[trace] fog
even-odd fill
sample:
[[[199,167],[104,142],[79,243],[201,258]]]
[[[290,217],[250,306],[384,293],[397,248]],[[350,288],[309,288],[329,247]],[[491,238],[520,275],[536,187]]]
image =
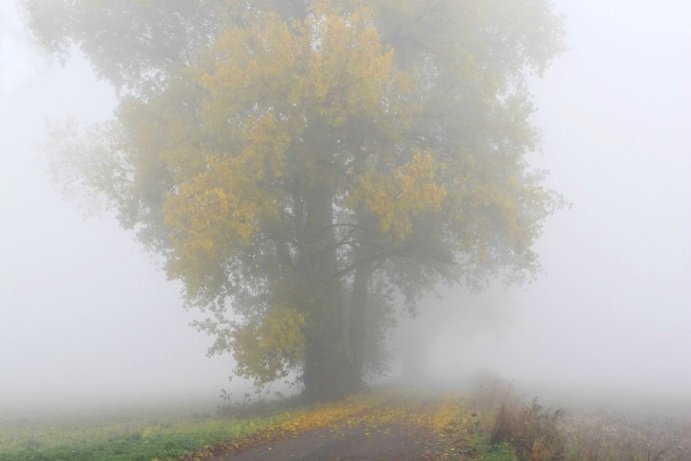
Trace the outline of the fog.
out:
[[[546,183],[572,204],[549,217],[536,248],[543,266],[534,283],[506,288],[496,283],[486,293],[470,294],[464,289],[442,290],[424,302],[415,321],[402,320],[394,339],[414,330],[423,351],[421,365],[433,379],[454,380],[485,369],[532,388],[682,397],[691,400],[691,83],[691,1],[558,0],[555,8],[564,15],[568,48],[533,85],[536,123],[542,134],[541,149],[529,158],[534,166],[548,171]],[[71,401],[80,399],[217,398],[221,389],[245,389],[247,383],[227,380],[234,367],[230,355],[205,357],[212,340],[188,326],[199,314],[183,309],[179,284],[166,280],[155,257],[149,254],[107,213],[85,218],[85,210],[66,199],[51,180],[45,146],[49,141],[47,126],[70,117],[87,123],[109,119],[116,105],[115,90],[95,77],[85,59],[75,55],[63,65],[42,55],[32,43],[13,0],[0,2],[0,406]],[[399,351],[406,340],[393,340]]]

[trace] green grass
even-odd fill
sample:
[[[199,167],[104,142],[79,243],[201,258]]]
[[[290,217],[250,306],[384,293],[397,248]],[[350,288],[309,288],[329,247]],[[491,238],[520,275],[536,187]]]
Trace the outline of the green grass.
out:
[[[485,435],[477,435],[467,441],[472,461],[516,461],[518,460],[512,447],[508,443],[496,444],[490,444]]]
[[[240,418],[212,416],[185,416],[147,418],[131,421],[103,414],[98,418],[75,418],[64,420],[0,423],[0,461],[145,461],[174,459],[182,455],[221,441],[227,441],[241,438],[288,418],[291,413],[284,409],[272,416],[246,417]]]

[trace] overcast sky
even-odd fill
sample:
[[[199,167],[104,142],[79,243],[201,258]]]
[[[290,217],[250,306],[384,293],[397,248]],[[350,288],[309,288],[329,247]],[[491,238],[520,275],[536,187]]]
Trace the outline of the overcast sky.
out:
[[[476,366],[490,367],[521,381],[537,377],[556,382],[691,393],[691,82],[691,3],[687,0],[558,0],[556,9],[565,15],[569,51],[555,61],[542,80],[535,82],[536,123],[544,136],[541,152],[530,157],[536,166],[550,171],[547,181],[574,205],[549,218],[538,247],[544,271],[535,283],[522,289],[499,290],[483,297],[448,297],[437,310],[459,310],[468,305],[507,312],[500,334],[489,326],[472,335],[464,324],[482,324],[483,314],[456,314],[442,325],[430,326],[436,339],[430,346],[430,364],[437,374],[450,374]],[[204,357],[210,340],[187,325],[196,316],[181,308],[178,285],[168,281],[130,235],[108,217],[85,219],[82,211],[56,192],[46,172],[48,162],[40,147],[48,141],[45,123],[71,117],[91,123],[110,118],[116,100],[110,86],[94,78],[87,63],[77,57],[62,66],[45,61],[33,48],[15,9],[14,0],[0,0],[0,404],[25,396],[38,401],[59,393],[83,396],[142,389],[168,395],[187,390],[215,397],[233,368],[229,357]]]

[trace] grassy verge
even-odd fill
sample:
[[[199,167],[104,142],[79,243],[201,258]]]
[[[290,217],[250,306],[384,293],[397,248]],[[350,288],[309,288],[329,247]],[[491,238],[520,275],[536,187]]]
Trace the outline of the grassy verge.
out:
[[[217,442],[242,438],[285,421],[293,415],[293,411],[281,409],[269,416],[247,416],[240,418],[232,416],[190,415],[159,415],[145,416],[139,415],[132,419],[110,413],[41,421],[11,421],[0,423],[0,461],[144,461],[176,459],[186,453],[198,450]]]
[[[489,438],[485,436],[478,436],[467,440],[467,448],[468,456],[459,459],[467,459],[479,461],[518,461],[514,449],[507,443],[494,444],[490,443]]]
[[[294,402],[279,401],[271,404],[261,403],[255,407],[245,405],[235,408],[226,408],[215,416],[199,416],[142,418],[135,420],[107,415],[93,418],[31,422],[0,423],[0,461],[143,461],[180,459],[192,453],[212,453],[216,450],[227,450],[250,443],[262,442],[318,428],[360,424],[381,424],[404,416],[406,410],[398,406],[386,407],[393,397],[392,392],[375,392],[353,396],[340,402],[313,406],[299,406]],[[372,411],[385,406],[387,411]],[[262,436],[257,441],[252,435]]]
[[[491,409],[480,409],[466,398],[457,395],[448,398],[434,413],[431,427],[441,438],[442,451],[435,456],[435,461],[518,461],[514,448],[508,442],[492,442],[488,423],[492,420]]]

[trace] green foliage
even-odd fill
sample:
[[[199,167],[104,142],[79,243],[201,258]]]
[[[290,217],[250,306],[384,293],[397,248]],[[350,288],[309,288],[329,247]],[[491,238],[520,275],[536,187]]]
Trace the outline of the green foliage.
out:
[[[367,320],[385,318],[393,300],[404,296],[412,310],[421,294],[444,281],[482,285],[492,275],[522,280],[535,274],[538,259],[532,248],[545,218],[562,203],[559,196],[542,185],[541,176],[527,165],[524,156],[538,145],[527,84],[531,74],[539,73],[560,49],[561,29],[547,0],[377,0],[211,1],[193,2],[56,0],[59,12],[49,15],[35,4],[32,15],[37,34],[51,50],[67,50],[70,43],[80,46],[101,74],[123,89],[116,119],[90,143],[63,144],[63,157],[75,158],[73,174],[91,195],[99,195],[117,212],[124,226],[137,229],[141,241],[164,258],[168,277],[183,281],[188,302],[210,313],[208,320],[197,325],[217,337],[213,351],[232,351],[241,374],[251,377],[260,385],[302,368],[306,388],[338,394],[358,388],[364,371],[382,357],[377,344],[390,322]],[[287,320],[281,331],[277,318]]]
[[[494,444],[489,442],[487,436],[476,436],[466,440],[467,444],[467,454],[471,460],[484,461],[518,461],[514,451],[510,444],[506,443]]]
[[[108,0],[23,0],[33,32],[44,47],[64,59],[68,56],[71,46],[77,46],[90,59],[97,75],[111,81],[118,89],[146,93],[155,92],[178,63],[191,61],[201,48],[207,44],[219,24],[218,10],[225,0],[158,0],[136,1]]]

